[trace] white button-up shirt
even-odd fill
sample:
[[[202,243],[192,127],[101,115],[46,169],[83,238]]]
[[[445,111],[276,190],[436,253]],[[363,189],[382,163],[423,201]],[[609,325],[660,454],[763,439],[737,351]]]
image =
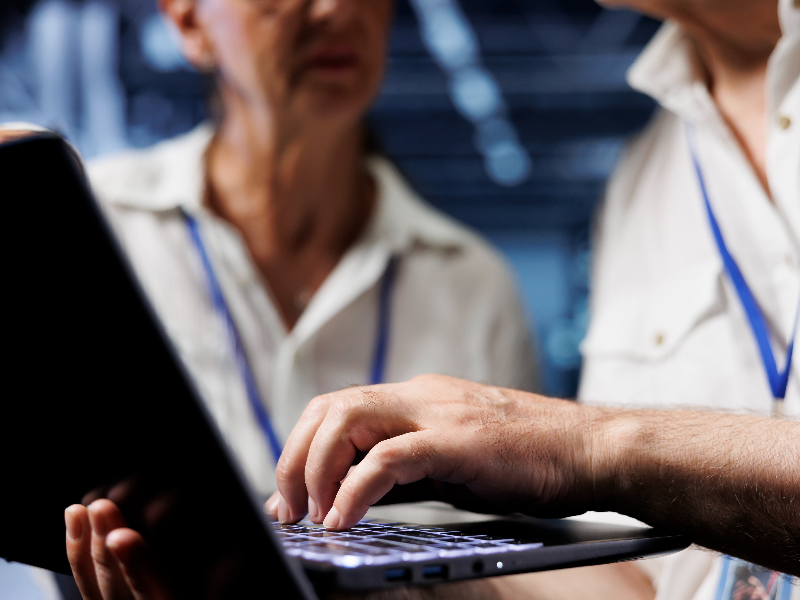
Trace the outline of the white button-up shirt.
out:
[[[217,423],[255,488],[265,496],[274,489],[274,462],[264,437],[253,415],[225,325],[210,299],[205,272],[180,210],[195,215],[216,274],[240,334],[261,395],[280,439],[284,442],[309,401],[317,395],[368,382],[376,343],[381,281],[390,256],[400,257],[391,305],[386,382],[401,381],[423,373],[440,373],[512,387],[534,388],[535,370],[527,325],[521,312],[510,273],[498,254],[479,237],[422,202],[387,160],[373,159],[368,163],[378,188],[376,209],[365,231],[319,289],[292,331],[287,331],[267,287],[237,230],[203,208],[204,154],[213,132],[203,125],[191,133],[148,149],[96,161],[88,166],[91,182],[164,326],[179,351]]]
[[[693,129],[711,203],[726,242],[765,315],[779,369],[785,364],[785,350],[796,328],[800,289],[800,8],[790,0],[780,0],[782,38],[769,61],[768,78],[768,195],[715,105],[699,72],[692,44],[676,25],[667,22],[629,71],[629,84],[655,98],[662,107],[644,132],[630,143],[610,183],[598,222],[591,306],[592,320],[583,346],[584,366],[579,395],[584,402],[640,407],[693,407],[773,414],[779,409],[795,418],[800,417],[800,360],[796,352],[784,405],[773,400],[760,354],[740,300],[725,271],[712,233],[687,143],[686,123]],[[712,600],[721,563],[710,554],[689,550],[666,560],[658,592],[660,600]]]

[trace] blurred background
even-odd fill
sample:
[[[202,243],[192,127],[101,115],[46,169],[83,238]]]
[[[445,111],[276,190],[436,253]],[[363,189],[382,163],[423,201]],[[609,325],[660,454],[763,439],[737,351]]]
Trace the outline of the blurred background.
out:
[[[370,117],[383,148],[425,198],[448,213],[480,231],[502,250],[515,271],[540,354],[545,393],[567,397],[575,396],[580,365],[579,344],[586,329],[590,228],[593,210],[626,138],[644,125],[654,108],[652,101],[626,87],[625,72],[660,24],[626,11],[603,11],[591,0],[398,0],[398,14],[392,38],[388,71],[382,94]],[[1,0],[11,10],[0,45],[0,122],[26,121],[61,130],[88,158],[151,143],[187,131],[208,116],[209,82],[182,61],[173,32],[156,13],[155,0]]]

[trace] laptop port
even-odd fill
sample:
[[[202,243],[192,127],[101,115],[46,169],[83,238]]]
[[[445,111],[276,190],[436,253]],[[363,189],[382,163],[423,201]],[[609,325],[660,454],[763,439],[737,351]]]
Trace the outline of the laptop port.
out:
[[[483,561],[479,560],[473,563],[472,568],[473,573],[477,574],[481,574],[484,570],[484,565]]]
[[[448,575],[448,567],[445,565],[430,565],[422,567],[422,577],[425,579],[446,579]]]
[[[385,580],[388,582],[392,582],[411,581],[411,573],[410,569],[406,568],[394,568],[392,569],[387,569],[385,572]]]

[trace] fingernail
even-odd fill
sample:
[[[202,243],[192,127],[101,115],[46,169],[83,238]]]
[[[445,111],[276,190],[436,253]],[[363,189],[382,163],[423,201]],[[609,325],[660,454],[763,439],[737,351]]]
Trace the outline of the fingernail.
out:
[[[328,529],[338,529],[341,520],[339,512],[335,506],[331,508],[324,520],[323,525]]]
[[[279,495],[275,495],[266,502],[264,508],[265,513],[271,516],[275,517],[277,512],[278,505],[280,497]]]
[[[115,532],[120,530],[115,530],[110,533],[106,538],[105,543],[106,547],[114,552],[120,549],[120,541],[118,538],[119,534]]]
[[[317,522],[318,516],[318,508],[314,500],[309,495],[308,502],[308,509],[309,519],[313,522]]]
[[[101,514],[93,507],[95,503],[89,505],[88,509],[91,519],[92,530],[98,537],[104,537],[107,535],[108,531],[107,523]]]
[[[68,537],[73,541],[79,541],[82,535],[82,525],[79,518],[73,514],[70,508],[65,510],[65,520]]]
[[[278,521],[282,524],[289,524],[289,511],[288,506],[282,496],[278,504],[278,511],[277,509]]]

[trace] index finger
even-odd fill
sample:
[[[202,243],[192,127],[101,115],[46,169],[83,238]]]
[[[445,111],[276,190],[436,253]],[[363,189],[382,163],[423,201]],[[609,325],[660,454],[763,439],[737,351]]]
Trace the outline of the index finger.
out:
[[[310,403],[291,435],[279,462],[276,476],[282,499],[278,505],[278,519],[283,523],[296,522],[308,511],[311,520],[320,524],[332,505],[340,481],[344,479],[358,451],[366,452],[382,440],[411,431],[409,414],[414,412],[408,403],[397,402],[397,384],[352,388],[317,397]]]
[[[393,386],[376,386],[368,388],[359,388],[336,394],[325,418],[319,426],[307,455],[305,469],[305,483],[310,499],[308,503],[317,509],[319,521],[325,516],[332,506],[343,480],[349,477],[348,473],[358,452],[370,453],[375,446],[386,440],[414,431],[418,427],[414,419],[415,407],[398,394]]]
[[[109,533],[118,528],[125,527],[125,521],[117,506],[107,499],[101,499],[93,502],[88,508],[89,519],[91,526],[91,554],[94,565],[94,569],[98,585],[104,600],[130,600],[132,596],[128,588],[118,562],[106,545],[106,539]]]
[[[77,585],[84,600],[103,600],[99,587],[91,553],[91,528],[87,508],[82,505],[74,505],[65,510],[66,536],[66,542],[67,556]]]
[[[308,494],[305,481],[305,466],[310,446],[319,427],[326,415],[332,399],[330,394],[315,397],[306,408],[288,438],[276,469],[276,479],[280,494],[273,507],[279,521],[284,524],[298,521],[305,515],[308,507]]]

